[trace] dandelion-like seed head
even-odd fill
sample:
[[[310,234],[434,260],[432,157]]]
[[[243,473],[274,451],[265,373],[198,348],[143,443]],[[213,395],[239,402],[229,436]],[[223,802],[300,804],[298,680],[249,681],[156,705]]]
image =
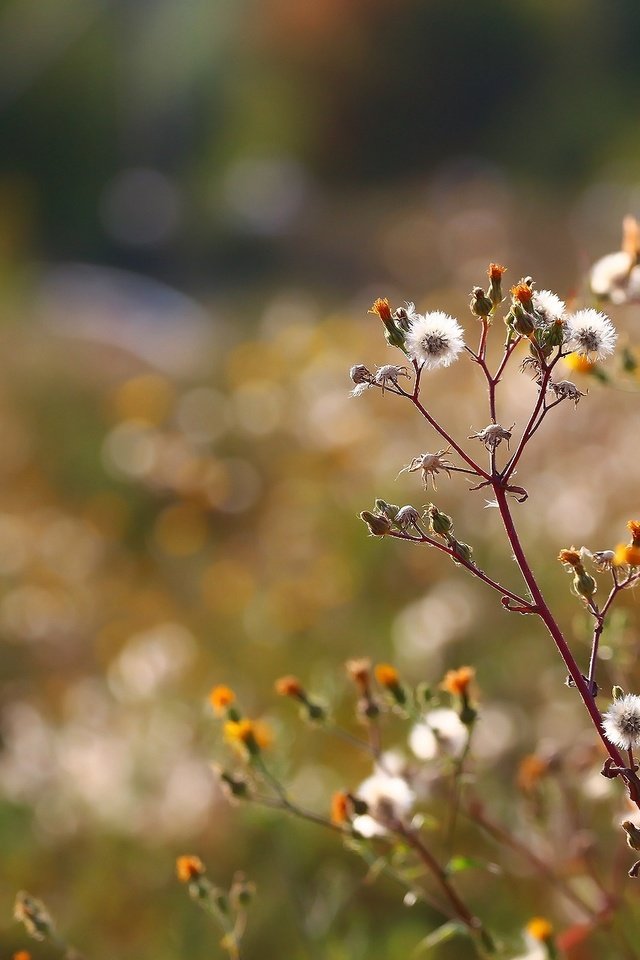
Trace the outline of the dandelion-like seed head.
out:
[[[557,295],[548,290],[543,290],[539,291],[534,291],[532,300],[534,308],[541,318],[543,324],[548,325],[562,320],[566,310],[566,305]]]
[[[640,744],[640,696],[633,694],[628,694],[613,702],[602,718],[603,728],[606,736],[609,741],[620,749],[629,749]]]
[[[572,350],[579,354],[588,358],[603,359],[612,354],[615,348],[617,336],[614,326],[609,318],[604,314],[592,308],[586,308],[568,316],[566,323],[566,336],[565,341]]]
[[[355,792],[356,799],[366,802],[368,813],[357,816],[353,819],[353,828],[364,837],[379,836],[385,834],[390,821],[401,819],[410,812],[415,801],[415,793],[403,777],[388,774],[378,770],[372,776],[363,781]]]
[[[409,354],[427,369],[450,366],[464,347],[463,329],[454,318],[441,311],[437,311],[424,314],[412,314],[411,324],[406,336],[405,346]]]

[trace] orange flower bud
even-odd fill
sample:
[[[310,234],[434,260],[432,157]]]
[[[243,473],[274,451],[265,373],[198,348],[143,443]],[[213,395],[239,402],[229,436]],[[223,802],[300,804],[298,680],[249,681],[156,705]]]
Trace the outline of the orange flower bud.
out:
[[[534,939],[543,943],[549,941],[553,935],[553,927],[549,921],[541,917],[537,917],[531,919],[526,926],[527,933]]]
[[[178,878],[181,883],[187,883],[204,874],[205,870],[204,865],[199,857],[195,855],[180,855],[176,861],[176,873]]]
[[[511,288],[511,293],[514,299],[520,303],[525,307],[527,307],[531,304],[533,296],[533,290],[527,283],[520,283]]]
[[[339,826],[347,822],[349,815],[349,799],[347,794],[342,791],[337,791],[332,795],[331,802],[331,822]]]
[[[382,663],[376,665],[374,671],[377,682],[382,686],[387,688],[396,687],[399,683],[399,674],[395,667],[389,664]]]
[[[456,670],[448,671],[441,684],[441,688],[450,693],[456,695],[464,695],[468,690],[469,686],[475,675],[475,668],[468,666],[463,666]]]
[[[347,672],[352,680],[363,690],[367,690],[369,686],[371,678],[371,662],[370,658],[360,658],[347,661],[345,665]]]
[[[368,312],[376,315],[385,323],[391,323],[392,317],[389,302],[387,298],[377,298]]]
[[[226,685],[217,685],[211,691],[209,695],[209,700],[215,713],[219,716],[223,715],[228,707],[235,702],[236,697],[234,691]]]
[[[634,520],[628,521],[627,526],[631,533],[632,537],[632,544],[635,548],[640,546],[640,521]]]
[[[549,768],[548,761],[536,754],[529,754],[521,760],[517,776],[517,785],[523,792],[528,793],[532,791],[547,772]]]
[[[30,952],[26,950],[21,950],[14,953],[12,960],[32,960],[32,956]]]
[[[557,559],[563,563],[574,567],[582,566],[582,559],[580,554],[575,547],[573,547],[566,549],[562,549],[559,554]]]
[[[495,263],[490,263],[487,272],[488,277],[493,281],[500,280],[505,272],[506,272],[507,268],[499,264]]]
[[[277,694],[281,696],[290,697],[298,699],[304,699],[305,695],[304,689],[298,678],[293,675],[287,675],[277,679],[274,686]]]

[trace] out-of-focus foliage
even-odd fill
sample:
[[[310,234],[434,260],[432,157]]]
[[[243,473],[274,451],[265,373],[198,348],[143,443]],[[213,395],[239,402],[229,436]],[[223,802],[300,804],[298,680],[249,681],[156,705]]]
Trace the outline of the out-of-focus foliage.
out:
[[[62,929],[94,959],[211,958],[217,937],[178,887],[172,870],[176,854],[196,850],[222,886],[241,868],[259,888],[245,942],[248,956],[383,958],[404,955],[433,928],[433,916],[402,906],[402,893],[387,879],[371,885],[333,837],[265,813],[228,808],[208,767],[220,748],[205,698],[214,681],[231,683],[251,712],[270,716],[281,766],[309,805],[326,810],[331,791],[370,772],[348,749],[299,731],[271,691],[274,678],[294,671],[333,701],[347,723],[352,709],[341,662],[362,653],[396,663],[410,680],[436,683],[450,666],[474,663],[485,709],[485,766],[478,767],[483,796],[522,826],[539,814],[515,798],[518,762],[542,743],[591,745],[559,663],[538,627],[507,614],[456,567],[422,550],[368,539],[356,514],[379,497],[420,507],[425,497],[415,474],[396,477],[404,463],[439,444],[391,396],[349,398],[348,366],[392,362],[377,320],[365,313],[377,294],[449,311],[472,331],[466,300],[491,259],[506,262],[513,283],[526,272],[567,298],[584,296],[583,276],[591,259],[616,248],[621,215],[636,208],[640,66],[633,47],[640,11],[633,3],[489,3],[268,0],[258,3],[66,0],[44,3],[5,0],[0,7],[0,99],[4,148],[0,162],[0,653],[0,843],[3,853],[0,944],[7,955],[25,944],[9,917],[17,888],[44,898]],[[637,397],[582,379],[589,392],[576,410],[563,404],[519,469],[532,497],[521,509],[523,535],[561,619],[588,655],[586,631],[554,556],[567,543],[612,547],[637,507]],[[487,568],[521,589],[493,511],[456,476],[439,484],[438,502]],[[553,912],[553,895],[522,867],[516,898],[505,897],[499,880],[466,881],[469,895],[505,929],[519,929],[533,912]],[[457,368],[429,380],[434,404],[461,437],[477,431],[478,393]],[[626,597],[627,614],[605,640],[607,680],[636,690],[633,597]],[[615,792],[603,802],[570,793],[570,814],[606,848],[622,805]],[[503,385],[509,423],[524,416],[532,386],[518,375]],[[631,308],[612,313],[624,343],[638,342],[638,314]]]

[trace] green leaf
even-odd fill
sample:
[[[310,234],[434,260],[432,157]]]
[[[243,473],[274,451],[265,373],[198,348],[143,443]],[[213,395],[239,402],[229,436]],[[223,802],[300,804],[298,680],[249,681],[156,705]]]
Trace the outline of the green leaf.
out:
[[[497,865],[475,858],[463,856],[456,856],[449,861],[444,868],[448,876],[472,869],[482,869],[494,873],[498,870]]]

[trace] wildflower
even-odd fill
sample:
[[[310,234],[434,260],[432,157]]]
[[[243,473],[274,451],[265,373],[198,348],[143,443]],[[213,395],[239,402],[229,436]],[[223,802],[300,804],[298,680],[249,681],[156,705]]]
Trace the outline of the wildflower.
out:
[[[562,549],[559,554],[557,559],[565,565],[566,567],[574,569],[582,567],[582,557],[580,552],[574,547],[566,549]]]
[[[614,556],[613,565],[617,567],[626,565],[631,566],[640,566],[640,548],[633,545],[621,544],[617,546]]]
[[[623,221],[622,249],[602,257],[591,268],[589,282],[591,290],[597,297],[608,300],[616,305],[637,302],[640,298],[640,270],[638,266],[640,249],[640,230],[637,220],[631,216],[626,216]]]
[[[226,722],[224,726],[225,739],[232,745],[236,745],[246,749],[247,753],[251,756],[257,756],[261,750],[269,746],[272,739],[269,729],[263,724],[245,718],[237,721],[231,720]]]
[[[534,294],[533,287],[533,282],[529,277],[524,280],[521,280],[518,284],[512,287],[510,291],[514,301],[522,305],[526,310],[530,312],[533,306],[533,298]]]
[[[635,520],[631,520],[627,522],[627,527],[630,531],[632,535],[632,546],[636,547],[640,547],[640,521]]]
[[[332,823],[338,826],[345,824],[348,820],[350,807],[348,794],[342,791],[337,791],[332,795],[331,802],[331,811],[330,818]]]
[[[19,950],[13,954],[12,960],[32,960],[32,956],[30,952],[25,950]]]
[[[421,517],[417,510],[411,505],[405,505],[397,511],[394,522],[401,530],[405,530],[409,527],[413,526],[417,526],[420,522]]]
[[[488,294],[495,308],[503,301],[501,285],[502,276],[506,272],[506,268],[500,264],[490,263],[487,272],[490,282]]]
[[[406,347],[409,354],[427,369],[450,366],[464,346],[463,330],[455,319],[441,311],[436,311],[425,314],[414,314],[411,320],[410,328],[406,336]]]
[[[428,489],[430,476],[433,488],[436,491],[435,476],[440,472],[446,472],[451,478],[451,470],[454,465],[444,458],[451,452],[449,448],[439,450],[435,453],[425,453],[414,457],[410,463],[403,467],[400,473],[405,472],[414,472],[420,470],[422,474],[422,478],[425,490]]]
[[[440,752],[456,757],[460,756],[466,747],[468,739],[468,730],[455,710],[448,708],[436,708],[426,713],[421,722],[415,725],[409,735],[409,745],[414,754],[420,759],[433,759]]]
[[[379,769],[372,776],[363,781],[355,792],[355,799],[366,803],[367,812],[356,816],[353,821],[353,827],[355,831],[365,837],[383,836],[394,821],[401,820],[410,812],[415,801],[415,793],[403,777],[395,775],[391,776]]]
[[[475,668],[468,666],[464,666],[455,670],[451,670],[447,672],[440,686],[444,690],[454,695],[462,695],[467,693],[469,686],[475,675]]]
[[[494,450],[503,440],[507,440],[507,448],[512,435],[511,430],[507,430],[498,424],[490,424],[478,432],[468,437],[470,439],[478,439],[482,441],[487,449]]]
[[[374,508],[377,513],[385,517],[392,522],[395,521],[397,515],[400,510],[399,505],[388,503],[382,499],[378,498],[375,501]]]
[[[306,695],[303,687],[298,678],[292,675],[288,675],[280,678],[275,682],[274,687],[276,692],[279,696],[290,697],[297,700],[306,701]]]
[[[602,718],[603,729],[608,740],[613,744],[621,749],[629,749],[640,744],[640,696],[628,694],[613,702]]]
[[[409,372],[405,366],[391,365],[385,365],[377,369],[374,379],[375,384],[381,386],[383,395],[385,388],[389,389],[389,385],[398,387],[398,377],[403,377],[410,379]]]
[[[199,857],[195,855],[180,855],[176,861],[176,872],[178,879],[181,883],[188,883],[205,873],[205,869],[204,865]]]
[[[531,919],[526,926],[527,933],[535,940],[542,942],[548,942],[553,935],[553,928],[550,922],[544,918],[538,917]]]
[[[532,300],[535,311],[538,315],[545,326],[549,326],[557,322],[562,320],[566,310],[566,305],[557,295],[548,290],[542,290],[540,291],[534,291]]]
[[[403,349],[405,340],[405,333],[395,322],[391,312],[388,299],[384,298],[377,298],[368,312],[377,315],[383,323],[385,327],[385,338],[390,345]]]
[[[558,400],[570,399],[574,401],[574,406],[577,407],[578,402],[585,394],[579,391],[576,385],[567,380],[561,380],[556,382],[550,381],[548,385],[547,389],[552,392]]]
[[[611,321],[602,313],[592,308],[586,308],[568,316],[566,324],[566,342],[575,352],[588,358],[603,359],[613,353],[617,337],[615,329]]]
[[[209,700],[216,715],[221,716],[225,714],[227,709],[235,702],[236,698],[234,691],[226,685],[217,685],[211,691],[209,695]]]
[[[564,357],[563,356],[563,361],[569,368],[572,371],[585,374],[592,372],[595,367],[595,363],[585,356],[578,353],[571,353]]]
[[[398,672],[395,667],[389,664],[382,663],[376,665],[374,671],[376,679],[379,685],[387,690],[395,702],[401,706],[405,704],[407,700],[407,695],[405,689],[400,681]]]

